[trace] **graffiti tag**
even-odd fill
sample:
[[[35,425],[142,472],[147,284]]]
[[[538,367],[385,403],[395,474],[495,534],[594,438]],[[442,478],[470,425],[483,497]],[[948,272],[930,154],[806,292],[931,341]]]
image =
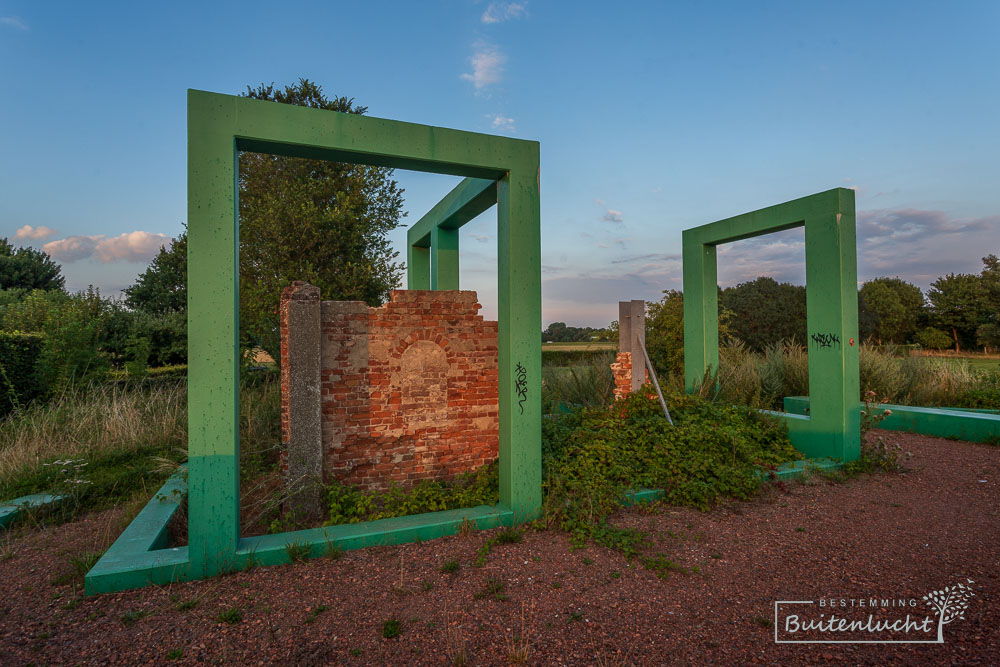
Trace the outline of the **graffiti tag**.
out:
[[[814,333],[811,337],[813,342],[821,348],[831,348],[835,346],[838,348],[841,346],[841,341],[839,335],[835,334]]]
[[[515,369],[515,391],[520,400],[518,402],[520,413],[523,416],[524,410],[523,404],[527,399],[527,375],[526,370],[519,361]]]

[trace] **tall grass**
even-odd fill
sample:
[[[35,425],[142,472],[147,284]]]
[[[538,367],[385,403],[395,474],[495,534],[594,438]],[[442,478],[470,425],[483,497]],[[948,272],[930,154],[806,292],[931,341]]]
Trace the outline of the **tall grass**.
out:
[[[169,471],[171,461],[182,461],[187,455],[187,386],[182,380],[141,384],[103,383],[72,387],[46,403],[34,404],[0,421],[0,500],[6,500],[3,494],[48,491],[54,479],[51,462],[69,460],[86,463],[78,471],[96,487],[107,481],[108,487],[115,490],[117,478],[129,478],[131,486],[164,477]],[[270,373],[243,381],[241,389],[240,430],[241,469],[250,473],[275,464],[280,444],[280,387],[276,374]],[[111,495],[120,498],[117,488]]]
[[[598,407],[608,405],[613,401],[614,377],[610,367],[616,356],[614,350],[592,354],[570,365],[564,366],[544,365],[542,371],[542,400],[544,413],[550,413],[557,409],[559,404],[582,405],[589,407]]]
[[[996,374],[974,370],[969,364],[921,357],[899,356],[895,349],[861,346],[859,355],[860,401],[868,390],[874,391],[880,401],[909,405],[938,407],[982,405],[999,382]],[[786,343],[771,346],[763,354],[754,352],[737,342],[720,348],[719,369],[715,377],[717,395],[721,400],[772,409],[781,409],[784,396],[809,395],[808,354],[802,346]]]

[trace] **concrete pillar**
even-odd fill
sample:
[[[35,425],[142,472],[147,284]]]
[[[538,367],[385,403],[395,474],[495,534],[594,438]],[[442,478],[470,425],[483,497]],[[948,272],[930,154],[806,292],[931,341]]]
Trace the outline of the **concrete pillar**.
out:
[[[641,300],[631,300],[630,305],[630,340],[631,362],[631,388],[633,393],[640,391],[646,380],[645,359],[643,349],[645,341],[645,302]]]
[[[285,485],[289,498],[285,507],[301,517],[316,518],[322,514],[322,491],[323,461],[321,419],[321,357],[320,292],[317,287],[304,283],[297,283],[283,291],[281,306],[282,362],[283,416],[283,437],[287,450]]]

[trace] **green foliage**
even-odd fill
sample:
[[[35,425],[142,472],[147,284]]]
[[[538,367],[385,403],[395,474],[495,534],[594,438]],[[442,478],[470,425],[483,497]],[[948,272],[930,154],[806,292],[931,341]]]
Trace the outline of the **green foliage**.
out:
[[[664,489],[667,502],[706,509],[724,497],[748,498],[762,483],[759,466],[773,466],[802,457],[790,446],[784,426],[754,410],[715,404],[692,395],[671,395],[668,400],[676,425],[672,428],[663,417],[657,402],[644,394],[635,394],[605,410],[584,410],[566,417],[566,427],[550,426],[543,430],[543,438],[555,438],[543,444],[544,521],[568,531],[577,545],[589,539],[634,554],[647,541],[642,533],[610,527],[606,518],[617,508],[627,491],[640,488]]]
[[[278,320],[277,307],[281,290],[294,280],[304,280],[320,288],[323,298],[334,300],[360,300],[379,306],[398,283],[402,269],[386,235],[398,226],[402,213],[403,197],[388,168],[242,152],[239,157],[240,279],[240,321],[243,337],[263,348],[275,359],[279,358]],[[363,115],[367,110],[345,97],[327,98],[319,86],[303,78],[297,84],[278,89],[271,85],[246,90],[249,98]]]
[[[24,406],[45,393],[45,388],[39,376],[38,363],[45,340],[41,335],[20,333],[0,332],[0,419],[13,410]]]
[[[453,574],[458,572],[460,568],[460,565],[457,560],[448,560],[441,566],[440,570],[442,573]]]
[[[477,567],[482,567],[486,565],[488,555],[492,552],[493,548],[497,546],[509,544],[520,543],[523,537],[524,531],[514,528],[506,527],[501,529],[494,535],[485,541],[483,545],[479,548],[474,564]]]
[[[780,283],[769,277],[760,277],[754,280],[721,290],[719,297],[720,308],[732,313],[729,323],[731,335],[747,344],[752,350],[759,351],[782,341],[793,341],[805,345],[807,334],[806,311],[806,290],[804,286]]]
[[[156,316],[186,312],[187,304],[187,232],[185,231],[172,241],[169,248],[161,247],[156,256],[142,274],[139,275],[134,284],[124,290],[125,302],[131,309]]]
[[[216,618],[217,622],[221,623],[234,624],[240,623],[243,619],[243,612],[237,607],[232,607],[220,612],[219,613]]]
[[[401,622],[398,620],[393,618],[384,622],[382,628],[382,636],[386,639],[391,639],[401,635]]]
[[[937,350],[945,349],[949,347],[953,344],[953,339],[945,332],[939,329],[932,327],[927,327],[920,330],[916,333],[914,338],[915,342],[923,348]]]
[[[607,335],[604,329],[598,329],[590,327],[578,327],[568,326],[563,322],[552,322],[542,333],[542,342],[576,342],[589,341],[599,339],[607,339]]]
[[[568,366],[556,367],[542,367],[542,403],[543,415],[558,411],[567,405],[597,407],[608,405],[613,400],[614,378],[610,367],[614,360],[614,353],[608,352],[590,355],[586,361]]]
[[[646,319],[646,347],[653,367],[666,378],[669,373],[682,379],[684,372],[684,337],[683,314],[683,293],[677,290],[666,290],[660,302],[652,302],[648,304]]]
[[[285,545],[285,550],[290,562],[304,562],[308,560],[311,554],[311,550],[308,544],[301,544],[297,542],[292,542]]]
[[[932,321],[938,326],[951,332],[954,349],[959,352],[962,345],[974,344],[975,329],[986,314],[987,293],[978,275],[969,274],[952,274],[938,278],[931,286],[927,296],[932,306]]]
[[[65,281],[60,266],[51,259],[47,253],[30,247],[14,248],[5,237],[0,242],[0,290],[18,289],[33,290],[63,290]]]
[[[880,277],[865,282],[859,291],[859,314],[860,334],[863,339],[874,338],[880,343],[905,343],[913,334],[924,307],[924,295],[918,287],[899,278]]]
[[[350,523],[484,505],[492,505],[499,502],[498,469],[497,464],[491,464],[469,473],[465,473],[450,481],[423,480],[408,490],[394,484],[381,494],[334,482],[327,489],[327,500],[329,511],[329,518],[325,525]]]

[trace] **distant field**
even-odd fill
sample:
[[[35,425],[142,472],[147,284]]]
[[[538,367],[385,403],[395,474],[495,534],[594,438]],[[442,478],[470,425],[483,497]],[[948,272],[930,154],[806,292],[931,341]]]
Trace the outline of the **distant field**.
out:
[[[960,366],[966,363],[972,371],[1000,370],[1000,359],[980,356],[924,356],[922,355],[915,358],[925,359],[928,362],[943,362],[953,366]]]
[[[558,352],[567,351],[583,352],[590,351],[596,351],[613,350],[617,349],[617,343],[612,341],[599,341],[595,342],[564,342],[542,343],[543,352],[548,351]]]

